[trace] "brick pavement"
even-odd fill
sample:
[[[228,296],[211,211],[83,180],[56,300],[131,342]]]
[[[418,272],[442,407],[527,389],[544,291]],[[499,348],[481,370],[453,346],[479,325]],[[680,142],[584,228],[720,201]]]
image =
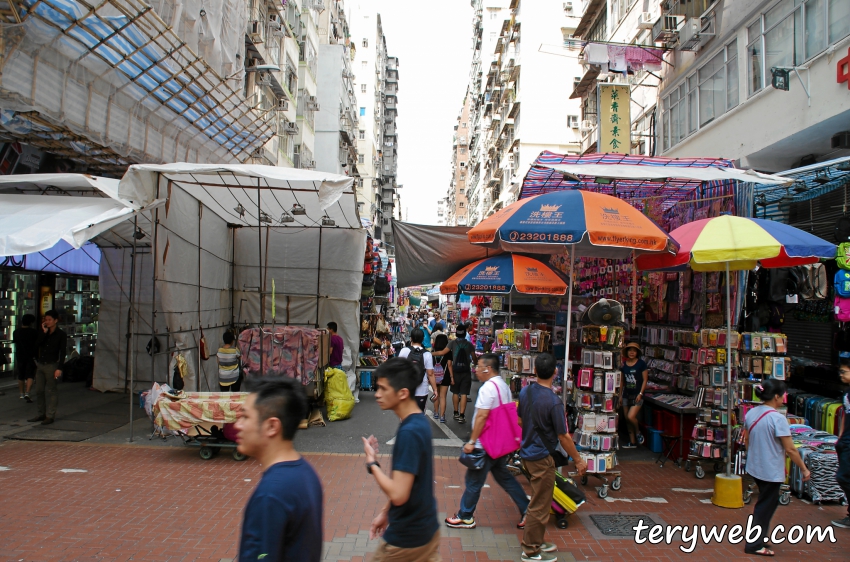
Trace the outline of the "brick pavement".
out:
[[[215,561],[235,558],[242,509],[260,474],[254,461],[236,462],[225,454],[205,462],[198,458],[196,449],[76,444],[6,442],[0,443],[0,493],[0,561]],[[589,528],[589,514],[612,513],[646,513],[669,524],[743,524],[752,507],[728,511],[703,502],[711,493],[672,491],[676,487],[688,490],[710,489],[711,474],[703,481],[671,465],[661,469],[651,463],[639,461],[623,464],[623,488],[618,492],[611,491],[608,500],[599,499],[588,485],[589,501],[571,519],[567,531],[550,526],[547,537],[559,547],[561,560],[727,560],[741,558],[742,546],[729,544],[702,546],[688,556],[672,545],[635,545],[630,539],[608,538]],[[325,482],[326,560],[365,561],[377,544],[366,537],[370,520],[385,500],[374,483],[365,473],[361,456],[336,454],[306,454]],[[514,528],[519,515],[507,496],[493,482],[483,492],[476,516],[479,526],[475,531],[442,529],[442,559],[456,561],[519,560],[521,533]],[[453,457],[435,459],[435,488],[440,512],[453,513],[462,494],[463,468]],[[777,559],[848,560],[849,530],[835,528],[837,544],[777,545]],[[773,523],[826,525],[845,510],[837,505],[813,506],[793,498],[790,506],[780,506]],[[63,469],[79,469],[87,472],[59,472]]]

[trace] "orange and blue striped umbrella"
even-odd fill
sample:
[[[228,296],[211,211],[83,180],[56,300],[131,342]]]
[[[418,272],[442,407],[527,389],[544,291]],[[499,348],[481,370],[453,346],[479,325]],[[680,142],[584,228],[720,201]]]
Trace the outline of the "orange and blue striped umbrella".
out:
[[[517,252],[534,253],[562,253],[572,246],[575,256],[588,256],[604,258],[625,258],[633,253],[675,251],[678,245],[649,218],[623,200],[604,194],[580,190],[560,190],[520,200],[500,210],[468,231],[468,238],[471,243]]]
[[[835,245],[809,233],[783,223],[769,220],[724,215],[718,217],[694,221],[673,230],[670,234],[681,246],[675,255],[646,255],[638,257],[637,268],[641,270],[669,269],[688,266],[697,271],[723,271],[727,264],[730,271],[752,270],[758,265],[767,268],[787,267],[815,263],[824,258],[834,258],[836,254]]]
[[[519,255],[502,254],[475,262],[463,268],[444,282],[439,289],[442,294],[471,293],[487,293],[508,294],[514,289],[521,294],[544,295],[565,295],[568,286],[550,267],[535,259]]]

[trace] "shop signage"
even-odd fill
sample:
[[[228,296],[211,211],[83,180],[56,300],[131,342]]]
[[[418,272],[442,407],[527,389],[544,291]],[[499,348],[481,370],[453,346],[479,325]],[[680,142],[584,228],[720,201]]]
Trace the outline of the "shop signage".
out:
[[[598,138],[597,151],[601,153],[629,153],[631,148],[630,133],[631,128],[630,121],[630,87],[626,84],[618,84],[600,83],[597,90],[598,104]]]
[[[850,48],[848,48],[848,55],[838,61],[837,66],[837,84],[846,83],[849,90],[850,88]]]

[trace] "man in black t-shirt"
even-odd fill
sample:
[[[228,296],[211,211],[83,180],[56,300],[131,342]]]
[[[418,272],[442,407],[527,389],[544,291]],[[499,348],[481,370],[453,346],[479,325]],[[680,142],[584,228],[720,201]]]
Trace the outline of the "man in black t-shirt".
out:
[[[251,392],[243,406],[236,424],[238,451],[259,461],[263,471],[262,477],[245,508],[238,558],[239,562],[280,562],[292,560],[316,562],[322,559],[323,495],[321,483],[314,469],[294,448],[293,439],[299,424],[308,415],[308,403],[300,383],[294,379],[261,378],[249,380],[248,385]]]
[[[838,455],[838,469],[836,473],[836,479],[845,494],[846,498],[850,501],[850,422],[848,418],[850,414],[850,390],[847,390],[842,397],[842,406],[844,414],[839,432],[839,439],[836,443],[836,451]],[[850,385],[850,359],[840,358],[839,373],[842,384]],[[831,521],[833,526],[844,528],[850,528],[850,506],[848,506],[848,515],[842,519]]]
[[[373,557],[372,562],[437,562],[441,560],[439,553],[440,539],[436,500],[433,487],[434,474],[433,465],[432,431],[428,420],[414,400],[415,389],[423,379],[424,370],[420,364],[401,358],[390,358],[374,372],[378,388],[374,396],[382,410],[391,410],[402,420],[394,440],[391,471],[385,472],[377,462],[378,443],[374,435],[363,439],[366,461],[366,469],[389,499],[388,503],[374,519],[370,529],[370,539],[384,536]]]

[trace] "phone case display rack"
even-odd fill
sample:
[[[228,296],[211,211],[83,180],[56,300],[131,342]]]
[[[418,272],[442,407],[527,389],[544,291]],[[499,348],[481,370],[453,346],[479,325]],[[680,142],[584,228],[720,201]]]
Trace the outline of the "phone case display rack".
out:
[[[495,340],[501,353],[502,367],[506,372],[502,373],[515,396],[524,388],[536,380],[535,359],[538,354],[549,351],[551,342],[551,333],[547,330],[533,329],[515,329],[507,328],[495,330]],[[556,379],[553,383],[553,388],[562,378],[562,364],[559,364],[555,375]]]
[[[590,475],[602,481],[602,486],[597,489],[600,499],[608,495],[609,477],[614,477],[609,486],[616,491],[621,488],[621,472],[614,468],[619,465],[616,453],[619,446],[617,433],[619,418],[616,408],[616,397],[622,384],[621,363],[621,350],[625,342],[625,331],[622,327],[583,325],[581,329],[581,363],[571,397],[572,405],[577,409],[575,440],[582,458],[587,464],[587,474],[580,479],[585,485]]]
[[[19,327],[20,318],[27,313],[35,315],[37,299],[36,289],[37,275],[24,273],[2,272],[0,276],[0,374],[13,372],[14,367],[12,338],[15,329]]]
[[[99,281],[92,279],[58,276],[55,281],[54,309],[60,314],[59,327],[67,333],[68,352],[75,350],[82,356],[93,355],[97,340],[99,308],[100,304],[99,289]]]
[[[730,332],[731,357],[727,357],[727,332],[723,329],[705,329],[694,331],[663,327],[643,327],[640,337],[645,344],[645,358],[656,380],[664,380],[688,398],[679,398],[675,395],[654,396],[653,400],[684,408],[697,408],[696,421],[691,433],[689,452],[685,467],[686,471],[690,470],[692,461],[696,461],[695,476],[704,479],[703,461],[713,462],[716,473],[723,470],[727,453],[732,455],[735,473],[742,473],[745,453],[735,450],[740,428],[734,428],[731,436],[727,435],[728,405],[731,399],[733,406],[733,426],[757,401],[752,390],[752,376],[765,374],[784,379],[791,360],[783,356],[787,349],[787,338],[783,334]],[[732,397],[727,384],[727,361],[731,362],[732,382]]]

